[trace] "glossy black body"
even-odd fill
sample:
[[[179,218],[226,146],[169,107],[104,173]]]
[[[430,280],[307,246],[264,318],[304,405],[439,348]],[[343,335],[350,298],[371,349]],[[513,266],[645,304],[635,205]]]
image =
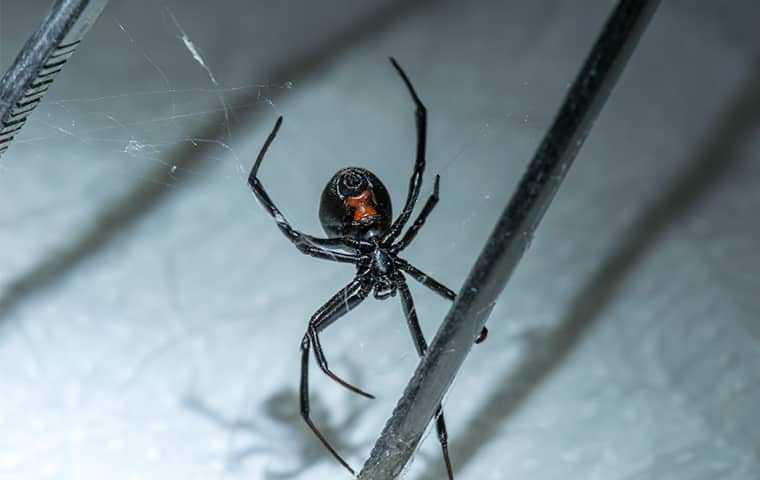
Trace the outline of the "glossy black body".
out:
[[[420,192],[425,165],[426,111],[406,75],[395,60],[390,60],[403,80],[416,106],[415,113],[417,136],[416,157],[405,204],[399,216],[393,221],[391,200],[386,188],[375,175],[365,169],[354,167],[345,168],[335,174],[324,189],[320,204],[320,220],[329,238],[314,237],[294,230],[272,201],[258,178],[258,170],[267,151],[282,124],[282,117],[278,118],[276,124],[262,147],[249,176],[249,183],[257,199],[272,217],[281,231],[301,252],[318,258],[356,265],[355,278],[313,314],[301,344],[301,382],[300,391],[301,413],[308,426],[337,460],[353,474],[353,470],[329,443],[310,418],[308,381],[309,353],[313,349],[318,366],[327,376],[353,392],[369,398],[375,397],[344,380],[331,371],[320,342],[319,333],[360,304],[371,295],[380,301],[399,294],[403,310],[416,350],[421,357],[427,349],[404,273],[449,301],[457,298],[453,291],[398,256],[414,239],[439,199],[439,176],[435,178],[434,190],[417,218],[407,230],[401,235],[412,214]],[[448,452],[448,441],[444,417],[439,404],[436,419],[436,431],[441,445],[449,479],[453,479],[453,471]],[[486,338],[487,332],[485,328],[472,340],[478,343]],[[361,213],[350,205],[361,204]]]
[[[393,218],[391,198],[387,190],[378,177],[368,170],[357,167],[347,167],[337,172],[326,185],[321,196],[319,214],[320,221],[326,234],[330,237],[348,237],[364,240],[368,240],[387,231]],[[364,191],[372,191],[373,203],[381,217],[378,221],[373,223],[372,228],[355,224],[351,219],[351,212],[346,209],[345,202],[348,197],[358,195]]]

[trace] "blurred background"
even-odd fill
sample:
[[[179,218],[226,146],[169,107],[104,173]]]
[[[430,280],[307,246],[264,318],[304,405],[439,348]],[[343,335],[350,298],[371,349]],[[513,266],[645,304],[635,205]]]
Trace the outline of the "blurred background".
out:
[[[385,181],[398,207],[405,197],[415,144],[412,103],[386,58],[393,54],[406,69],[429,110],[428,167],[422,198],[431,192],[433,174],[441,174],[441,202],[405,257],[457,291],[615,1],[533,1],[242,1],[134,0],[111,2],[0,163],[0,479],[308,479],[349,477],[302,424],[298,411],[299,343],[311,314],[354,275],[351,267],[302,256],[285,240],[251,195],[245,180],[254,158],[278,114],[286,121],[259,174],[273,198],[296,228],[321,235],[317,212],[320,190],[337,169],[350,164],[369,168]],[[757,214],[760,204],[760,61],[759,7],[756,1],[673,0],[660,7],[489,321],[490,339],[472,351],[445,402],[457,479],[760,479],[760,227]],[[335,371],[378,396],[374,402],[355,397],[311,369],[313,418],[354,467],[360,467],[418,361],[398,301],[370,300],[326,331],[322,341]],[[45,0],[0,0],[0,66],[4,72],[51,5]],[[435,434],[428,435],[405,478],[427,480],[445,478]],[[430,291],[411,285],[424,330],[430,338],[450,306]]]

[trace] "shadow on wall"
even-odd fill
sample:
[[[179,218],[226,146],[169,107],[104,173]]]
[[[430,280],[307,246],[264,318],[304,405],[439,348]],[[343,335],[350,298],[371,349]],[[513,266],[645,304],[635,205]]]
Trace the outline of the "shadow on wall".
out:
[[[462,468],[476,456],[481,447],[487,445],[499,432],[509,417],[518,412],[521,407],[592,329],[609,303],[613,301],[629,274],[643,259],[672,224],[690,213],[698,200],[720,181],[724,173],[735,167],[739,158],[738,151],[760,122],[760,59],[755,59],[754,70],[725,111],[709,130],[699,154],[659,197],[646,207],[620,238],[624,239],[591,276],[574,297],[567,312],[555,328],[529,338],[526,357],[497,384],[503,386],[490,395],[486,404],[463,431],[468,432],[451,443],[453,462]],[[429,474],[421,478],[425,480],[439,480],[437,475]]]
[[[277,480],[297,477],[323,461],[334,462],[333,458],[306,426],[298,410],[299,395],[295,389],[283,389],[269,397],[264,403],[260,417],[256,416],[230,420],[197,397],[189,396],[183,400],[183,405],[189,410],[203,417],[236,437],[243,437],[245,445],[238,448],[232,446],[226,454],[225,465],[226,470],[238,470],[244,467],[245,461],[259,456],[270,461],[273,466],[267,467],[263,477],[267,480]],[[361,451],[359,447],[345,442],[345,436],[354,428],[363,411],[356,405],[352,405],[344,419],[338,420],[332,415],[318,396],[313,396],[312,401],[313,416],[320,419],[320,428],[336,449],[348,457],[356,456]]]
[[[325,462],[342,468],[324,447],[303,421],[299,409],[299,392],[294,388],[284,388],[270,395],[263,403],[262,407],[241,419],[230,420],[195,395],[186,395],[182,403],[187,409],[225,430],[232,436],[240,439],[241,447],[232,446],[226,454],[225,464],[228,471],[244,468],[247,460],[259,457],[270,460],[270,465],[264,473],[265,480],[281,480],[298,477],[318,465]],[[368,406],[365,400],[350,394],[350,399],[340,412],[325,403],[316,391],[311,394],[311,413],[321,430],[337,450],[346,457],[362,458],[372,445],[371,438],[360,444],[351,444],[347,440],[352,430],[357,426]],[[350,368],[348,378],[361,384],[358,370],[344,361]]]

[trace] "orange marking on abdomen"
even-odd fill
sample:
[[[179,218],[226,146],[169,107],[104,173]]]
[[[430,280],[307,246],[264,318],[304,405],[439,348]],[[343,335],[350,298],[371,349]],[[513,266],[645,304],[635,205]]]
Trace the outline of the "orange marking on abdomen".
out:
[[[345,200],[346,205],[354,209],[354,216],[353,218],[354,222],[359,222],[367,217],[379,215],[377,211],[371,204],[372,200],[372,194],[370,190],[366,190],[361,194],[357,196],[349,197]]]

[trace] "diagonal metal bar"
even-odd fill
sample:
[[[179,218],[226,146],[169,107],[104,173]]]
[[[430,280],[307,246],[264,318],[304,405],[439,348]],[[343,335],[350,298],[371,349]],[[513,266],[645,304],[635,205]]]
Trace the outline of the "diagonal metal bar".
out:
[[[39,104],[57,75],[74,52],[85,35],[107,4],[109,0],[57,0],[51,8],[47,16],[26,43],[10,68],[0,79],[0,157],[4,153],[13,139],[24,125],[28,116]]]
[[[439,404],[467,356],[478,333],[485,324],[496,301],[518,264],[529,244],[539,223],[557,191],[644,30],[659,4],[659,0],[621,0],[611,14],[569,91],[555,119],[534,156],[509,203],[502,214],[448,314],[438,331],[426,356],[422,359],[358,477],[362,480],[389,480],[399,476],[416,449]]]

